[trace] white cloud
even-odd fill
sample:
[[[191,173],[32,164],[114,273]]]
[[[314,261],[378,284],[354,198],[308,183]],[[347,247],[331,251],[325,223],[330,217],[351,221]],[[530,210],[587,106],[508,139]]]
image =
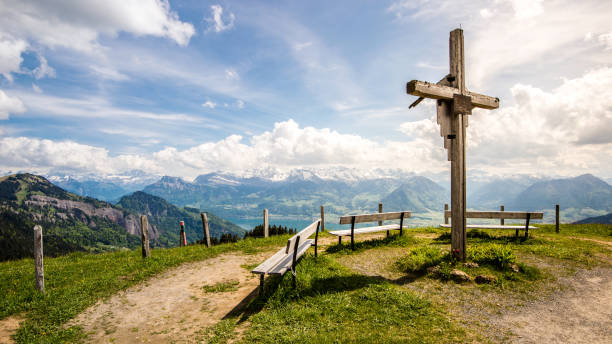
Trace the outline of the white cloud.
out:
[[[33,83],[32,84],[32,88],[34,92],[39,94],[43,93],[43,90],[37,85]]]
[[[606,50],[611,50],[612,48],[612,32],[609,33],[598,35],[598,42],[602,45],[606,47]]]
[[[302,43],[297,43],[293,46],[296,51],[300,51],[308,47],[312,46],[312,42],[306,42]]]
[[[468,130],[468,160],[470,168],[505,174],[516,173],[545,173],[550,175],[561,174],[569,175],[588,172],[608,174],[612,167],[612,134],[612,68],[602,68],[588,72],[579,78],[564,80],[561,85],[549,92],[529,85],[517,84],[510,89],[516,105],[503,107],[496,111],[476,110],[470,119]],[[443,145],[435,118],[401,124],[401,131],[424,141],[430,141],[431,149],[441,150]]]
[[[245,102],[241,100],[237,100],[236,103],[236,107],[240,108],[238,109],[243,109],[245,105]]]
[[[45,58],[39,54],[37,56],[40,62],[39,66],[35,68],[32,72],[32,73],[36,79],[40,79],[46,76],[51,77],[51,78],[55,77],[55,72],[54,68],[50,67],[47,62],[46,58]]]
[[[209,100],[207,101],[206,102],[202,104],[202,107],[213,109],[215,108],[217,104]]]
[[[209,27],[206,32],[213,31],[217,33],[228,30],[232,28],[234,24],[235,16],[233,13],[229,12],[227,15],[223,16],[223,8],[219,5],[211,5],[211,17],[204,19],[209,23]]]
[[[58,2],[51,2],[43,0],[4,0],[0,10],[0,30],[11,33],[16,37],[32,39],[47,47],[65,47],[79,51],[90,52],[98,50],[100,46],[97,40],[100,35],[116,36],[121,31],[130,33],[136,36],[147,35],[170,38],[180,45],[187,45],[194,32],[193,25],[180,21],[176,13],[171,11],[167,0],[110,0],[101,2],[93,0],[88,1],[80,0],[69,0]]]
[[[180,121],[190,123],[202,122],[202,119],[191,115],[179,113],[158,113],[154,112],[128,109],[114,106],[105,98],[93,97],[74,98],[56,97],[43,94],[27,93],[18,93],[21,98],[33,115],[64,117],[93,118],[116,118],[124,120],[127,119],[146,119],[171,122],[176,121]]]
[[[448,66],[445,66],[433,65],[427,62],[423,62],[421,61],[416,64],[417,67],[422,68],[440,70],[444,70],[448,69]]]
[[[515,17],[522,19],[526,19],[534,17],[539,15],[544,12],[542,4],[543,0],[507,0],[511,5],[514,11]]]
[[[16,39],[4,34],[0,30],[0,73],[8,80],[12,82],[13,78],[11,74],[20,70],[20,65],[23,60],[21,55],[28,47],[28,43],[25,41],[20,39]]]
[[[0,120],[8,119],[11,113],[22,113],[26,111],[26,108],[23,103],[19,98],[15,97],[11,97],[7,95],[4,91],[0,90]]]
[[[117,81],[121,81],[129,79],[130,78],[126,75],[121,73],[113,68],[106,66],[100,66],[92,65],[90,67],[93,72],[100,77],[104,79]]]
[[[229,68],[230,69],[226,69],[225,72],[226,79],[231,80],[236,80],[240,78],[239,74],[233,69]]]
[[[118,173],[134,169],[142,169],[157,174],[175,175],[190,178],[206,172],[218,170],[227,171],[243,171],[267,166],[277,168],[343,166],[361,169],[370,169],[374,166],[382,168],[402,168],[417,172],[445,170],[446,165],[436,163],[439,153],[433,152],[418,139],[410,142],[401,142],[391,141],[380,143],[355,135],[343,134],[326,128],[320,129],[312,127],[301,128],[295,121],[290,121],[275,123],[273,130],[252,137],[246,142],[242,136],[231,135],[222,140],[204,143],[182,150],[172,147],[168,147],[148,155],[130,154],[110,156],[105,148],[81,144],[71,141],[59,141],[45,140],[23,137],[7,137],[0,140],[0,167],[4,170],[26,170],[43,172],[58,169],[103,174]],[[111,129],[108,134],[118,134]]]
[[[594,60],[610,61],[610,50],[585,54],[585,39],[593,41],[604,47],[610,48],[607,33],[612,32],[612,22],[609,18],[612,11],[612,2],[595,0],[574,1],[570,0],[547,1],[533,0],[499,0],[495,1],[477,0],[459,4],[451,0],[407,0],[394,2],[387,10],[400,18],[410,18],[411,22],[418,20],[422,23],[434,21],[452,28],[461,23],[465,31],[466,41],[466,70],[468,87],[477,90],[483,86],[487,80],[494,80],[498,77],[511,75],[526,69],[538,68],[540,75],[549,72],[554,68],[561,68],[565,71],[578,71],[591,67]],[[542,65],[543,59],[547,64]]]

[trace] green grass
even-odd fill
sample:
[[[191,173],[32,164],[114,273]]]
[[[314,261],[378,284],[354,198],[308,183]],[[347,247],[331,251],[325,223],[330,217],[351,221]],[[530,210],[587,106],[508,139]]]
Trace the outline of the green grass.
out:
[[[563,225],[560,233],[554,233],[554,226],[545,226],[531,232],[528,240],[514,239],[514,232],[492,230],[468,232],[468,258],[479,263],[480,267],[466,267],[460,262],[453,262],[448,255],[450,236],[443,230],[428,228],[405,231],[404,235],[356,242],[357,251],[352,251],[345,237],[343,245],[331,245],[315,259],[310,252],[300,261],[297,270],[297,289],[291,288],[291,276],[266,278],[263,296],[255,298],[247,308],[227,317],[216,325],[199,333],[203,341],[222,344],[232,338],[247,342],[378,342],[383,338],[385,342],[419,343],[476,341],[481,341],[477,334],[450,320],[446,303],[433,302],[425,296],[420,296],[400,285],[412,281],[434,285],[441,282],[427,278],[423,273],[429,266],[440,265],[442,280],[453,269],[460,269],[471,275],[488,274],[498,277],[494,285],[468,286],[463,288],[490,288],[500,297],[507,297],[506,291],[538,290],[542,280],[554,282],[555,267],[542,270],[528,264],[526,258],[546,259],[547,264],[554,264],[565,269],[569,266],[588,267],[609,263],[610,249],[592,240],[610,242],[611,226],[591,225]],[[152,259],[143,261],[138,250],[96,254],[76,253],[61,257],[45,259],[46,294],[42,295],[35,290],[32,258],[0,263],[0,319],[16,314],[24,314],[26,319],[14,338],[19,343],[59,343],[83,340],[85,335],[80,328],[65,326],[66,322],[97,302],[163,271],[186,262],[208,259],[226,252],[235,251],[252,254],[284,246],[289,235],[260,239],[251,239],[207,248],[197,245],[180,248],[152,250]],[[370,254],[384,249],[405,253],[394,266],[407,274],[418,273],[422,275],[409,280],[366,276],[342,266],[338,261],[347,258],[358,258],[360,253]],[[208,293],[233,290],[237,285],[227,282],[204,287]],[[436,239],[415,237],[416,232],[442,234]],[[238,339],[234,330],[246,320],[249,324]],[[507,267],[515,262],[520,272],[513,271]],[[258,264],[242,265],[249,270]]]
[[[500,270],[508,269],[511,265],[516,263],[517,259],[511,246],[507,244],[503,245],[494,243],[483,243],[469,246],[467,250],[467,259],[480,264],[488,264]]]
[[[0,319],[14,314],[25,313],[26,320],[16,334],[16,343],[55,343],[75,341],[83,337],[82,331],[76,327],[64,328],[62,325],[97,301],[144,280],[169,268],[177,266],[182,263],[207,259],[229,251],[241,251],[246,254],[252,254],[267,249],[271,246],[282,246],[289,236],[276,236],[265,239],[246,239],[237,243],[214,246],[209,249],[201,245],[193,245],[181,248],[163,249],[153,249],[151,259],[143,260],[139,250],[126,251],[98,254],[74,253],[66,256],[44,259],[46,294],[41,294],[35,289],[33,259],[26,259],[0,263]]]
[[[439,264],[444,260],[448,260],[450,256],[449,252],[438,247],[426,246],[422,246],[411,250],[407,255],[401,258],[396,262],[396,266],[400,271],[412,273],[422,273],[429,267],[435,266]]]
[[[357,274],[335,262],[333,258],[326,256],[315,258],[308,254],[298,265],[297,286],[295,290],[291,288],[291,277],[289,273],[279,281],[274,279],[266,283],[265,297],[256,299],[251,305],[250,326],[242,338],[242,342],[283,343],[331,343],[335,342],[358,343],[369,343],[383,341],[389,343],[424,343],[461,342],[465,337],[465,331],[453,323],[442,309],[407,289],[399,287],[381,279]]]
[[[213,285],[205,285],[201,288],[207,293],[219,293],[237,291],[240,283],[236,280],[232,280],[230,281],[225,281],[216,283]]]
[[[529,237],[526,241],[522,236],[515,238],[513,231],[503,230],[484,230],[472,229],[467,232],[468,239],[467,243],[468,247],[482,243],[494,243],[502,245],[507,245],[516,253],[536,255],[559,259],[583,266],[593,266],[598,264],[602,261],[596,256],[609,253],[609,249],[591,240],[596,240],[612,242],[612,238],[608,234],[612,229],[612,225],[562,225],[560,233],[555,233],[555,225],[537,225],[541,228],[530,231]],[[434,240],[439,243],[450,243],[450,233],[447,231]]]
[[[392,231],[392,233],[389,237],[385,237],[380,239],[374,239],[359,241],[359,236],[355,236],[356,240],[354,247],[355,247],[354,252],[351,248],[350,237],[343,237],[341,244],[333,245],[327,248],[326,252],[329,253],[352,254],[358,253],[362,251],[379,247],[410,247],[426,241],[426,240],[415,238],[412,234],[404,233],[401,237],[396,231]]]

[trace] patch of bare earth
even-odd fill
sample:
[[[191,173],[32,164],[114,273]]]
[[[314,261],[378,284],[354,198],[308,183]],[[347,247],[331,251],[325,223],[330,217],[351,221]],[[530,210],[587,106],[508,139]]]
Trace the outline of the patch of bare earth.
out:
[[[141,284],[119,293],[104,301],[99,302],[82,313],[69,324],[81,326],[88,335],[87,342],[98,343],[164,343],[168,342],[179,343],[191,343],[206,339],[201,336],[209,328],[242,306],[256,293],[259,280],[242,266],[259,262],[269,255],[248,256],[239,254],[225,254],[214,258],[199,262],[185,264],[161,274]],[[203,285],[212,285],[229,281],[238,281],[237,290],[222,292],[205,292]]]
[[[498,321],[509,325],[516,336],[511,341],[518,343],[608,343],[612,342],[612,268],[596,268],[591,270],[580,270],[573,276],[561,278],[558,282],[567,287],[565,291],[546,300],[539,300],[529,304],[523,309],[519,309],[506,313]]]
[[[0,344],[6,344],[13,343],[11,336],[16,333],[16,332],[20,326],[21,322],[25,320],[22,315],[13,315],[15,316],[10,316],[1,320],[0,321]]]
[[[452,282],[443,282],[433,279],[407,275],[394,269],[392,264],[407,252],[405,248],[378,248],[351,255],[337,257],[340,263],[362,274],[379,277],[401,285],[426,298],[446,308],[451,316],[464,326],[473,330],[479,337],[474,341],[525,343],[612,343],[612,269],[608,263],[589,270],[563,266],[565,262],[538,256],[522,257],[526,262],[552,274],[558,278],[535,282],[535,288],[526,287],[521,290],[502,290],[498,288],[480,287],[473,283],[459,284]]]

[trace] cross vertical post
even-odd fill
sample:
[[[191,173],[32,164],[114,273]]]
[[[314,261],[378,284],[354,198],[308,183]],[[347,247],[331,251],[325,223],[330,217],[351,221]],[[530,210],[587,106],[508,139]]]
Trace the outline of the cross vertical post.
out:
[[[419,97],[409,108],[415,107],[425,98],[436,99],[437,121],[440,126],[440,133],[444,141],[444,146],[448,151],[448,158],[451,162],[451,252],[453,256],[464,261],[466,257],[466,161],[465,154],[466,128],[468,124],[468,118],[474,107],[486,109],[495,109],[499,107],[499,99],[492,97],[468,91],[465,85],[464,42],[463,30],[455,29],[450,33],[449,46],[449,61],[450,73],[435,84],[416,80],[410,81],[406,87],[407,93]]]
[[[466,195],[465,184],[465,140],[466,130],[465,125],[467,113],[455,111],[456,107],[455,98],[451,107],[454,113],[450,114],[451,120],[451,135],[451,225],[451,251],[458,259],[465,260],[466,223],[465,214]],[[457,88],[462,96],[465,96],[465,89],[464,44],[463,32],[460,28],[450,32],[449,49],[450,75],[455,78],[451,83],[451,87]]]

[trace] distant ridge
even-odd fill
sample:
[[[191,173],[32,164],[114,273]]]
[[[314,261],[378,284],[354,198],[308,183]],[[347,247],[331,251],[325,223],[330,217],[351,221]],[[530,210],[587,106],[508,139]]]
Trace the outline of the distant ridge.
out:
[[[591,217],[587,218],[574,222],[574,224],[612,224],[612,213],[611,213],[604,215],[595,217]]]
[[[600,179],[590,174],[585,174],[578,177],[537,182],[532,185],[517,195],[514,201],[514,208],[519,209],[548,209],[554,207],[554,204],[561,204],[563,208],[590,208],[600,210],[612,210],[612,186]]]
[[[394,211],[409,210],[415,212],[441,211],[444,203],[448,203],[449,192],[436,183],[425,177],[414,177],[390,193],[389,195],[382,199],[384,210]]]
[[[32,255],[32,229],[35,224],[43,225],[45,255],[58,255],[76,251],[99,252],[124,248],[134,248],[140,245],[140,231],[139,214],[145,214],[149,216],[152,246],[175,246],[178,242],[178,220],[185,220],[189,242],[203,238],[198,209],[180,209],[160,198],[140,192],[122,198],[122,207],[92,198],[79,196],[69,192],[53,184],[43,177],[30,174],[18,174],[0,177],[0,260],[15,259]],[[224,233],[243,234],[243,229],[210,213],[211,236],[218,236]]]

